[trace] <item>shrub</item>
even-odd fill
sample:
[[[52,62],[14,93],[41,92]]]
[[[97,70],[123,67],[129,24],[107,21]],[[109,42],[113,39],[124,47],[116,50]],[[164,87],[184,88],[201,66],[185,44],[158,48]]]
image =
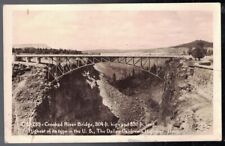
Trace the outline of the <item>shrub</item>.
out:
[[[200,42],[198,43],[196,48],[192,50],[191,54],[194,58],[199,60],[204,57],[205,57],[206,53],[206,49],[204,49],[203,43]]]

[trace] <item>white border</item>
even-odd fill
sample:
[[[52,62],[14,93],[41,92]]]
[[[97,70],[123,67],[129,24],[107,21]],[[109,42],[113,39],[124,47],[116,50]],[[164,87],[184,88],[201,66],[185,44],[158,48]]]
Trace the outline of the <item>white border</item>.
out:
[[[159,141],[220,141],[222,137],[221,120],[221,76],[221,22],[220,3],[185,3],[181,4],[175,3],[169,4],[90,4],[56,5],[3,5],[3,20],[4,54],[4,106],[5,142],[8,143],[56,143],[79,142],[83,142],[87,143],[92,142],[136,142]],[[12,44],[12,12],[16,10],[25,10],[29,8],[33,10],[66,11],[88,11],[92,10],[105,11],[111,10],[112,11],[140,11],[142,10],[159,11],[213,11],[213,35],[214,55],[213,88],[213,134],[211,135],[151,135],[129,136],[13,136],[11,132],[12,110],[12,76],[11,78],[12,70],[11,66],[12,58],[12,50],[11,52]]]

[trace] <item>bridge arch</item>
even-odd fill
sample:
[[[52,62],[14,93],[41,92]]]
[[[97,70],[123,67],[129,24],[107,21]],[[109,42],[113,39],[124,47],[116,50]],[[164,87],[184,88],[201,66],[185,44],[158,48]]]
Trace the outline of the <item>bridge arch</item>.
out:
[[[93,66],[98,63],[113,63],[126,65],[131,66],[135,68],[137,68],[142,71],[143,71],[156,78],[162,81],[164,81],[164,79],[158,75],[150,71],[150,68],[149,70],[145,69],[140,66],[135,65],[131,64],[129,64],[121,62],[113,62],[108,61],[104,62],[99,62],[86,64],[73,69],[66,72],[56,77],[53,78],[55,79],[51,81],[54,82],[58,81],[65,76],[75,71],[89,66]]]

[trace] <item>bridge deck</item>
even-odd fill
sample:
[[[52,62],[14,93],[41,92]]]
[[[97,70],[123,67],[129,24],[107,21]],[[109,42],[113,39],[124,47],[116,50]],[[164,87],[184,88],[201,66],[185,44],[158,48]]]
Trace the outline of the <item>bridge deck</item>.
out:
[[[111,55],[95,55],[79,54],[74,55],[76,54],[19,54],[14,56],[19,57],[132,57],[137,58],[135,57],[142,58],[147,58],[145,57],[150,58],[183,58],[186,56],[178,55],[126,55],[128,54],[124,55],[113,55],[115,54]]]

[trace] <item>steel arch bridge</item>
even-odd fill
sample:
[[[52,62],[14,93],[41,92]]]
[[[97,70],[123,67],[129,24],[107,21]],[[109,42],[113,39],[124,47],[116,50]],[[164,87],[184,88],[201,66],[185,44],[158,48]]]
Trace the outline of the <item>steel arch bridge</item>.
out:
[[[33,55],[29,54],[22,54],[20,55],[14,55],[14,61],[21,61],[30,63],[31,62],[41,64],[45,64],[47,65],[48,75],[48,79],[52,81],[57,81],[64,76],[76,70],[102,62],[108,62],[124,64],[133,66],[138,68],[144,71],[161,80],[165,80],[161,77],[160,77],[158,73],[160,68],[166,61],[175,59],[176,58],[183,58],[180,56],[168,56],[162,55],[158,56],[152,55],[88,55],[84,54],[80,55],[72,55],[44,54]]]

